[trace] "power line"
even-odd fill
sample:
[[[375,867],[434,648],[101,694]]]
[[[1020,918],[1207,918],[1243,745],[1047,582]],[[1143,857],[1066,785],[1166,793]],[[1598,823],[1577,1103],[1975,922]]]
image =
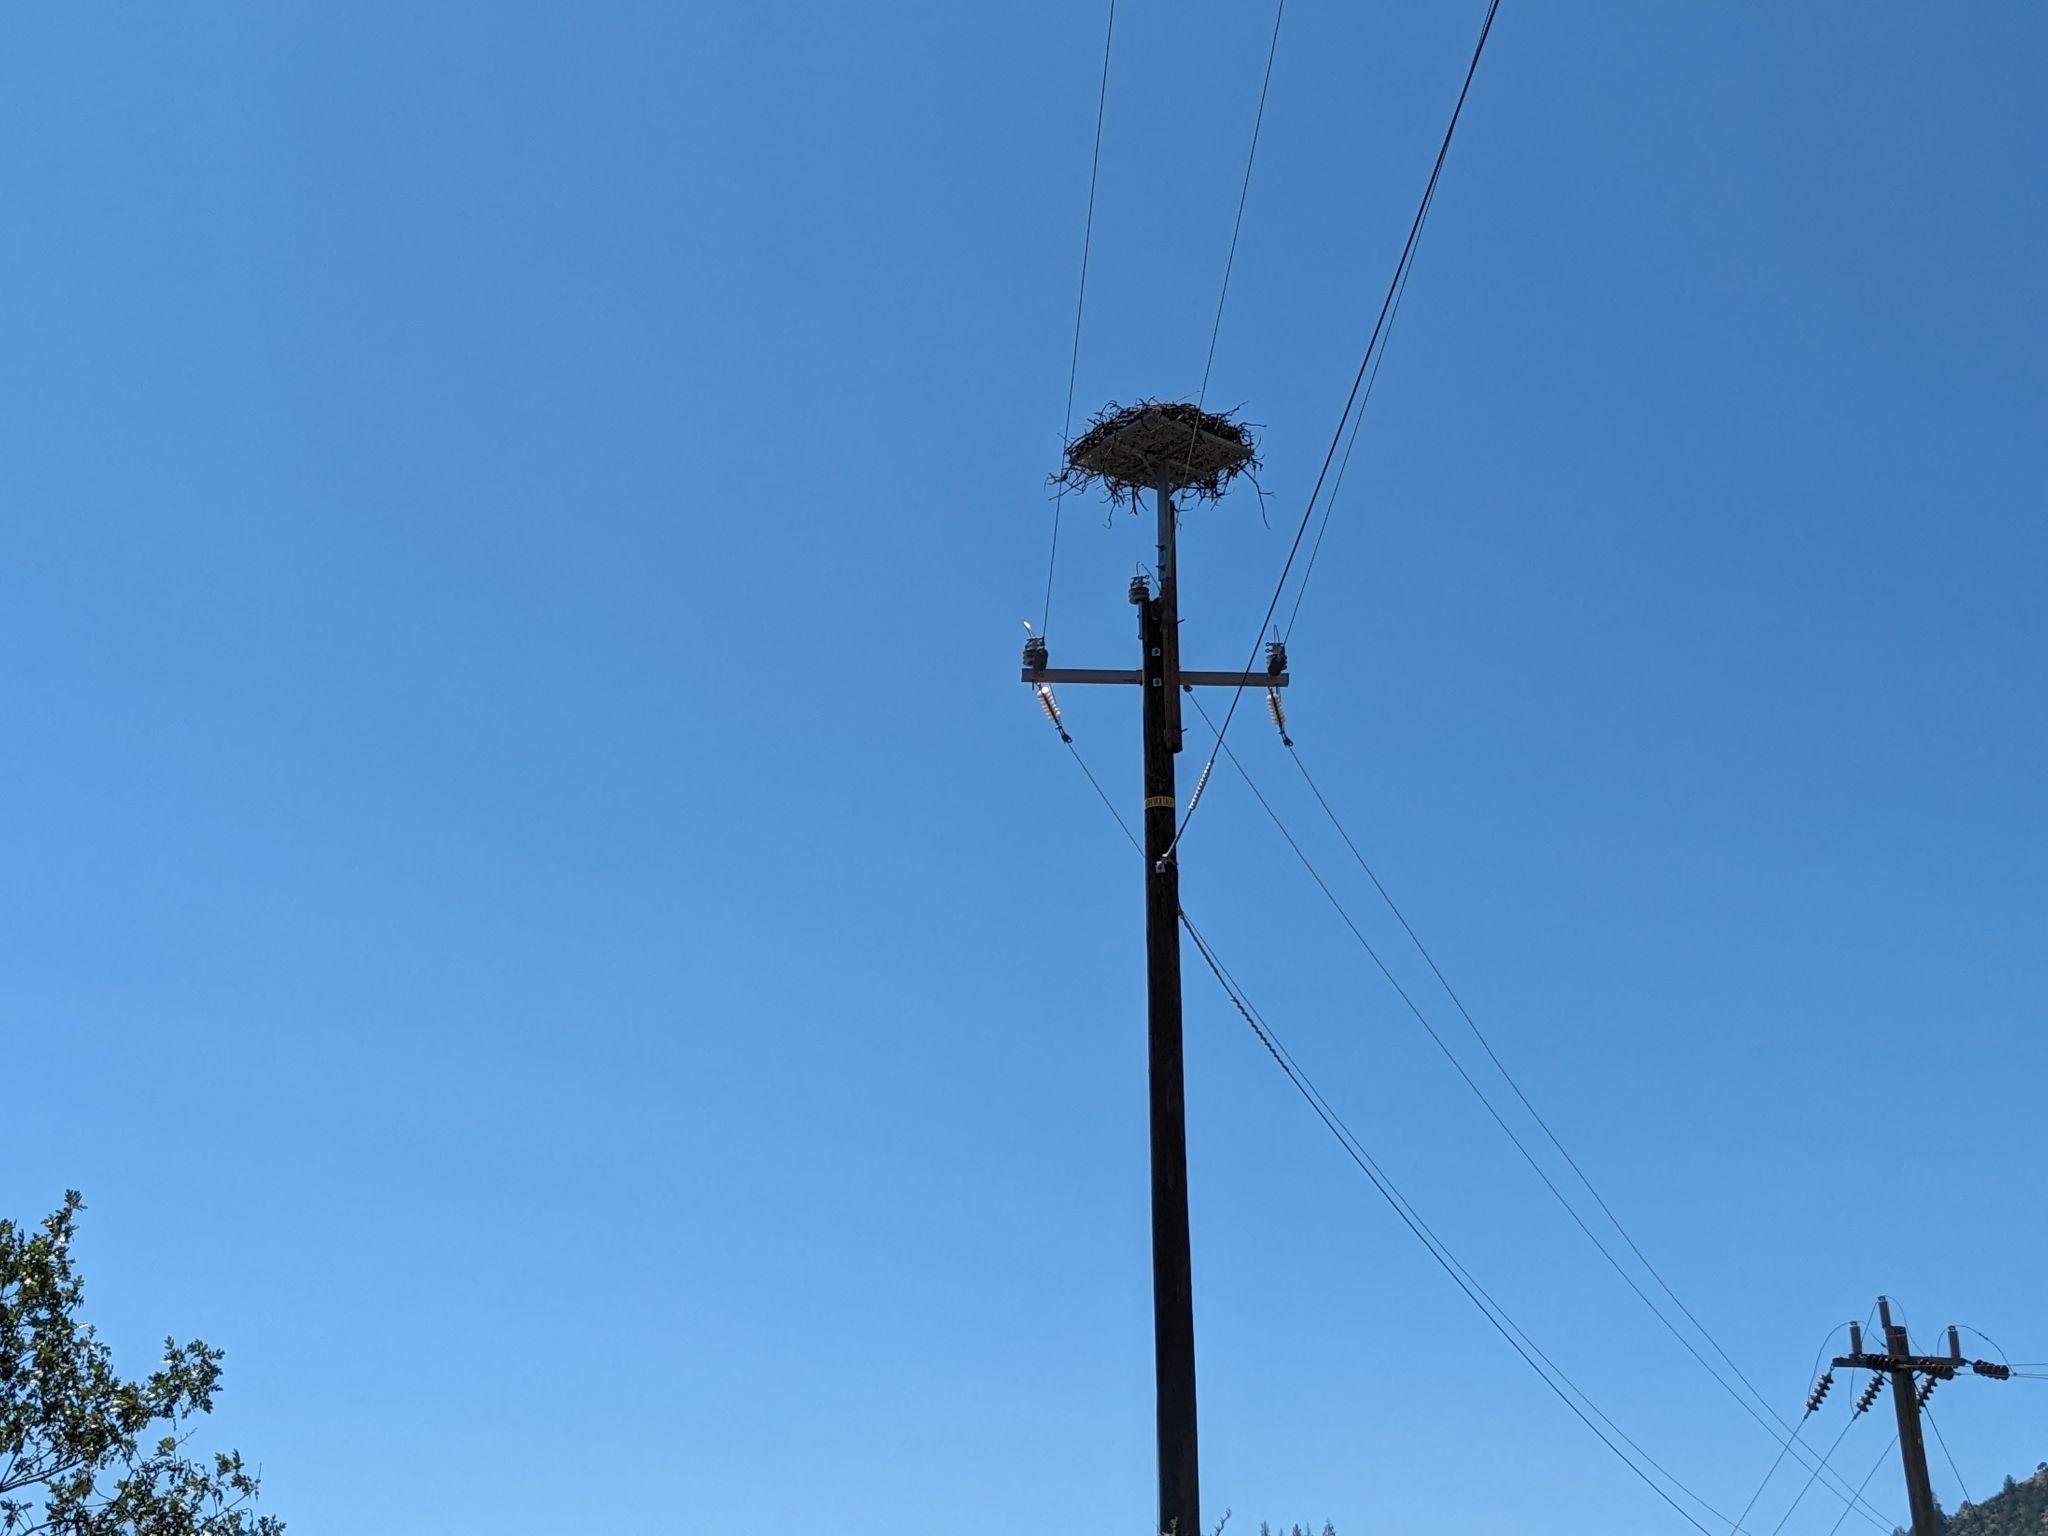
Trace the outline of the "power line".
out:
[[[1235,214],[1196,403],[1197,415],[1190,423],[1188,450],[1184,470],[1192,466],[1201,434],[1199,413],[1205,405],[1248,198],[1271,82],[1285,7],[1285,0],[1277,0],[1267,55]]]
[[[1656,1303],[1593,1230],[1451,1048],[1358,925],[1232,749],[1223,741],[1219,730],[1217,749],[1249,787],[1253,796],[1367,956],[1450,1065],[1575,1225],[1640,1301],[1721,1388],[1782,1447],[1796,1450],[1803,1465],[1813,1466],[1803,1448],[1795,1448],[1796,1433],[1780,1419],[1777,1428],[1733,1386]],[[1730,1361],[1730,1368],[1764,1407],[1776,1419],[1767,1401]],[[1846,1483],[1838,1479],[1828,1487],[1839,1497],[1846,1497]],[[1213,731],[1217,727],[1196,699],[1196,709]],[[1713,1343],[1711,1336],[1693,1317],[1694,1326]],[[1879,1518],[1873,1508],[1866,1516],[1876,1522]]]
[[[1374,353],[1371,370],[1366,380],[1329,496],[1324,500],[1323,511],[1287,623],[1282,632],[1282,640],[1290,639],[1296,623],[1341,491],[1371,397],[1386,354],[1386,344],[1398,314],[1413,267],[1411,261],[1400,267],[1391,308],[1380,345]],[[1426,228],[1427,212],[1422,223]]]
[[[1434,197],[1465,104],[1501,2],[1490,0],[1460,91],[1411,226],[1340,417],[1266,611],[1255,634],[1244,671],[1251,672],[1312,519],[1315,506],[1343,438],[1377,346]],[[1219,737],[1219,746],[1234,718],[1245,688],[1234,689]],[[1175,850],[1193,815],[1192,805],[1181,821],[1169,853]],[[1212,768],[1216,757],[1213,752],[1208,762]]]
[[[1182,922],[1204,961],[1231,1002],[1282,1071],[1339,1144],[1410,1231],[1471,1302],[1550,1390],[1630,1471],[1699,1532],[1709,1533],[1666,1489],[1640,1467],[1573,1400],[1573,1393],[1620,1434],[1618,1426],[1530,1340],[1524,1330],[1487,1294],[1423,1220],[1327,1102],[1221,964],[1202,935],[1183,912]],[[1724,1524],[1727,1519],[1629,1440],[1629,1444],[1668,1481]]]
[[[1586,1394],[1490,1295],[1432,1231],[1375,1162],[1243,994],[1201,934],[1183,910],[1180,921],[1237,1010],[1343,1148],[1435,1260],[1547,1386],[1632,1471],[1697,1530],[1708,1531],[1619,1448],[1566,1393],[1573,1393],[1631,1449],[1682,1493],[1724,1525],[1730,1521],[1652,1457]],[[1142,845],[1071,738],[1062,734],[1070,756],[1127,840],[1142,855]]]
[[[1945,1437],[1940,1430],[1938,1423],[1933,1417],[1930,1409],[1923,1403],[1920,1408],[1923,1415],[1934,1429],[1938,1441],[1956,1479],[1958,1486],[1962,1491],[1965,1502],[1974,1503],[1951,1452],[1946,1444]]]
[[[1277,0],[1268,52],[1234,221],[1197,403],[1205,403],[1246,206],[1269,92],[1286,0]]]
[[[1781,1449],[1778,1456],[1744,1509],[1743,1513],[1737,1523],[1736,1530],[1740,1532],[1740,1521],[1747,1517],[1782,1463],[1792,1444],[1803,1430],[1806,1424],[1818,1410],[1819,1406],[1826,1396],[1833,1383],[1834,1373],[1832,1368],[1824,1375],[1819,1375],[1821,1361],[1828,1356],[1828,1348],[1837,1334],[1846,1328],[1850,1330],[1852,1344],[1859,1336],[1859,1332],[1853,1324],[1842,1324],[1833,1329],[1825,1336],[1817,1354],[1810,1373],[1818,1376],[1818,1382],[1806,1405],[1805,1411],[1798,1424],[1793,1431],[1792,1436]],[[1855,1500],[1845,1501],[1843,1509],[1832,1530],[1837,1530],[1850,1511],[1857,1508],[1856,1500],[1860,1500],[1863,1490],[1876,1470],[1875,1465],[1871,1472],[1855,1490]],[[1852,1416],[1852,1420],[1863,1412],[1876,1389],[1874,1384],[1867,1392]],[[1889,1445],[1885,1454],[1889,1456]],[[1897,1444],[1895,1436],[1892,1444]],[[1781,1519],[1780,1528],[1785,1523]],[[1805,1495],[1802,1489],[1801,1499]]]
[[[1895,1433],[1891,1440],[1880,1454],[1856,1490],[1859,1500],[1866,1487],[1889,1458],[1897,1443],[1897,1437]],[[1835,1536],[1850,1510],[1856,1506],[1845,1504],[1844,1509],[1838,1517],[1835,1526],[1831,1527],[1829,1536]]]
[[[1956,1325],[1960,1331],[1972,1334],[1990,1344],[1998,1352],[2000,1359],[2009,1365],[2045,1364],[2043,1363],[2011,1362],[2009,1356],[2003,1347],[1997,1340],[1977,1329],[1968,1325]]]
[[[1072,412],[1075,395],[1087,279],[1092,242],[1092,226],[1098,179],[1111,51],[1115,19],[1115,0],[1109,0],[1091,164],[1078,289],[1061,442],[1066,443],[1071,435]],[[1063,484],[1056,490],[1050,549],[1040,633],[1044,633],[1049,624],[1061,510],[1066,491]]]
[[[1816,1466],[1789,1508],[1771,1532],[1771,1536],[1778,1536],[1821,1474],[1850,1429],[1861,1415],[1854,1413],[1844,1426],[1827,1452]],[[1853,1500],[1844,1510],[1855,1507]]]
[[[1664,1278],[1510,1071],[1421,938],[1384,885],[1314,779],[1297,747],[1287,753],[1338,835],[1415,948],[1498,1073],[1643,1268],[1747,1390],[1785,1430],[1790,1428],[1713,1334]]]
[[[1810,1406],[1789,1438],[1781,1445],[1778,1454],[1739,1515],[1733,1525],[1733,1532],[1740,1533],[1743,1522],[1749,1515],[1775,1475],[1815,1409]]]
[[[1416,1212],[1321,1094],[1255,1009],[1183,910],[1180,919],[1203,958],[1247,1023],[1351,1158],[1357,1163],[1411,1231],[1516,1351],[1590,1430],[1697,1530],[1706,1530],[1606,1436],[1566,1393],[1566,1388],[1642,1460],[1721,1524],[1740,1530],[1740,1521],[1732,1521],[1676,1477],[1621,1428],[1492,1297]],[[1070,736],[1061,735],[1070,757],[1123,835],[1142,856],[1141,843]]]
[[[1065,743],[1074,761],[1126,838],[1142,856],[1143,846],[1123,815],[1117,808],[1070,737],[1066,737]]]

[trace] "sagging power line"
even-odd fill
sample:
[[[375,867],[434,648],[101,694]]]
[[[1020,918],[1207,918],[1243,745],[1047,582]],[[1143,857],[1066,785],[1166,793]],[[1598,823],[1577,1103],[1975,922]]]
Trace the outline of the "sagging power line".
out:
[[[1655,1301],[1602,1239],[1520,1136],[1388,964],[1217,727],[1197,699],[1195,707],[1217,738],[1216,749],[1228,762],[1350,934],[1409,1013],[1570,1220],[1642,1304],[1722,1390],[1782,1448],[1823,1478],[1834,1495],[1854,1501],[1845,1481],[1827,1472],[1824,1459],[1817,1464],[1798,1442],[1795,1427],[1783,1419],[1655,1269],[1514,1079],[1461,1003],[1459,1009],[1497,1069],[1585,1185],[1636,1256],[1750,1395],[1748,1399],[1697,1347]],[[1383,900],[1400,915],[1391,898],[1346,833],[1346,842],[1372,879]],[[1890,1529],[1876,1510],[1865,1508],[1864,1517],[1880,1529]],[[1408,936],[1428,961],[1427,952],[1411,926],[1401,919]],[[1429,959],[1432,970],[1453,1000],[1458,1000],[1438,967]],[[1335,814],[1324,800],[1324,807],[1335,823]]]
[[[1265,612],[1255,633],[1244,668],[1249,673],[1266,639],[1316,507],[1379,344],[1438,187],[1447,157],[1500,6],[1500,0],[1490,0],[1464,79],[1419,204],[1337,424]],[[1217,741],[1225,740],[1243,694],[1242,688],[1233,692]],[[1175,832],[1176,847],[1192,817],[1191,809]],[[1213,768],[1215,757],[1212,753],[1208,766]]]
[[[1061,439],[1064,444],[1071,435],[1094,218],[1116,15],[1116,0],[1108,0],[1107,13],[1089,178],[1080,267]],[[1049,627],[1062,507],[1067,490],[1056,486],[1043,608],[1039,629],[1042,635]]]
[[[1733,1524],[1697,1494],[1654,1460],[1581,1390],[1481,1286],[1403,1196],[1301,1068],[1183,912],[1182,920],[1200,955],[1234,1007],[1300,1095],[1405,1226],[1512,1349],[1589,1431],[1695,1530],[1708,1531],[1665,1487],[1593,1421],[1596,1416],[1662,1478],[1722,1524]]]

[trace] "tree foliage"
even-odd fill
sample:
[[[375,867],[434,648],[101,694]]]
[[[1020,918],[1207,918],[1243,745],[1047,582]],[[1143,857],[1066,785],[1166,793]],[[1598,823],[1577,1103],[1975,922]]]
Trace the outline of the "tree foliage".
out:
[[[33,1228],[0,1219],[0,1534],[22,1536],[280,1536],[282,1521],[252,1512],[259,1481],[233,1450],[197,1459],[186,1454],[191,1419],[210,1412],[221,1373],[221,1352],[197,1341],[181,1345],[167,1337],[162,1364],[141,1381],[124,1380],[114,1369],[109,1349],[80,1317],[85,1296],[70,1253],[82,1200],[69,1191],[62,1207]]]
[[[2000,1492],[1979,1504],[1964,1503],[1947,1523],[1948,1536],[2040,1536],[2048,1531],[2048,1464],[2043,1464],[2034,1475],[2023,1481],[2007,1476]]]

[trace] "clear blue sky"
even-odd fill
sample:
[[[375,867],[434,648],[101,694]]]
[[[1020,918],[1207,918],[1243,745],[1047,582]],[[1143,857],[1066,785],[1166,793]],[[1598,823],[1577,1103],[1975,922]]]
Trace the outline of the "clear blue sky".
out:
[[[7,1083],[0,1203],[19,1220],[82,1188],[93,1310],[136,1369],[166,1331],[228,1348],[218,1435],[247,1449],[293,1531],[1144,1531],[1152,1497],[1139,893],[1128,849],[1014,678],[1043,578],[1102,28],[1100,5],[11,5],[0,47],[1,1012]],[[2046,19],[2026,6],[1506,4],[1474,93],[1293,650],[1300,748],[1482,1024],[1668,1278],[1774,1400],[1796,1413],[1822,1333],[1890,1290],[1923,1328],[1960,1319],[2044,1360],[2048,700]],[[1366,1535],[1687,1530],[1567,1417],[1397,1227],[1197,970],[1188,1041],[1206,1507]],[[1772,1448],[1605,1269],[1438,1058],[1234,780],[1220,774],[1185,848],[1187,905],[1323,1087],[1470,1266],[1633,1435],[1710,1500],[1739,1509]],[[1248,492],[1187,520],[1188,661],[1228,667],[1247,649],[1428,166],[1483,6],[1291,4],[1210,398],[1263,425],[1269,529]],[[1110,92],[1079,403],[1195,389],[1272,12],[1123,0]],[[1123,664],[1141,529],[1071,503],[1050,639],[1066,664]],[[2048,1455],[2048,1385],[1947,1388],[1935,1409],[1973,1492]],[[1404,979],[1419,972],[1255,714],[1233,739]],[[1138,796],[1131,699],[1068,696],[1078,742],[1123,802]],[[1871,1420],[1841,1450],[1858,1477],[1884,1446]],[[1814,1497],[1786,1531],[1825,1533],[1839,1507]]]

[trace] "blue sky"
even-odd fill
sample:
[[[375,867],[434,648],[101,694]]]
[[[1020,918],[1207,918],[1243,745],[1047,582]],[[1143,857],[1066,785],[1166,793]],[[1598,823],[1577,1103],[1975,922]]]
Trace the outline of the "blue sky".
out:
[[[166,1331],[230,1352],[217,1433],[263,1463],[268,1505],[299,1531],[1144,1529],[1152,1503],[1139,890],[1127,847],[1013,676],[1041,595],[1102,32],[1100,6],[505,5],[13,6],[0,53],[0,558],[6,566],[0,1000],[9,1071],[4,1211],[28,1219],[82,1188],[93,1311],[136,1369]],[[1960,1320],[2042,1360],[2047,626],[2044,18],[2031,6],[1509,4],[1475,88],[1293,647],[1299,747],[1474,1014],[1666,1277],[1788,1414],[1826,1330],[1891,1291],[1920,1329]],[[1188,1059],[1206,1510],[1379,1533],[1688,1529],[1567,1417],[1380,1206],[1199,970],[1189,971]],[[1423,1037],[1233,777],[1220,773],[1184,848],[1186,905],[1330,1097],[1469,1266],[1627,1430],[1710,1501],[1739,1509],[1773,1450],[1592,1253]],[[1233,666],[1249,646],[1456,90],[1481,5],[1355,6],[1289,5],[1210,398],[1261,425],[1270,528],[1249,492],[1186,519],[1183,580],[1189,664]],[[1110,81],[1079,406],[1197,387],[1272,11],[1123,2]],[[1070,501],[1050,630],[1057,661],[1125,665],[1141,527]],[[2048,1456],[2048,1392],[1966,1382],[1934,1406],[1972,1492]],[[1428,981],[1254,714],[1232,741],[1404,982]],[[1138,797],[1133,700],[1068,696],[1067,723],[1114,796]],[[1873,1419],[1842,1442],[1857,1477],[1884,1447]],[[1785,1530],[1826,1532],[1840,1507],[1815,1495]]]

